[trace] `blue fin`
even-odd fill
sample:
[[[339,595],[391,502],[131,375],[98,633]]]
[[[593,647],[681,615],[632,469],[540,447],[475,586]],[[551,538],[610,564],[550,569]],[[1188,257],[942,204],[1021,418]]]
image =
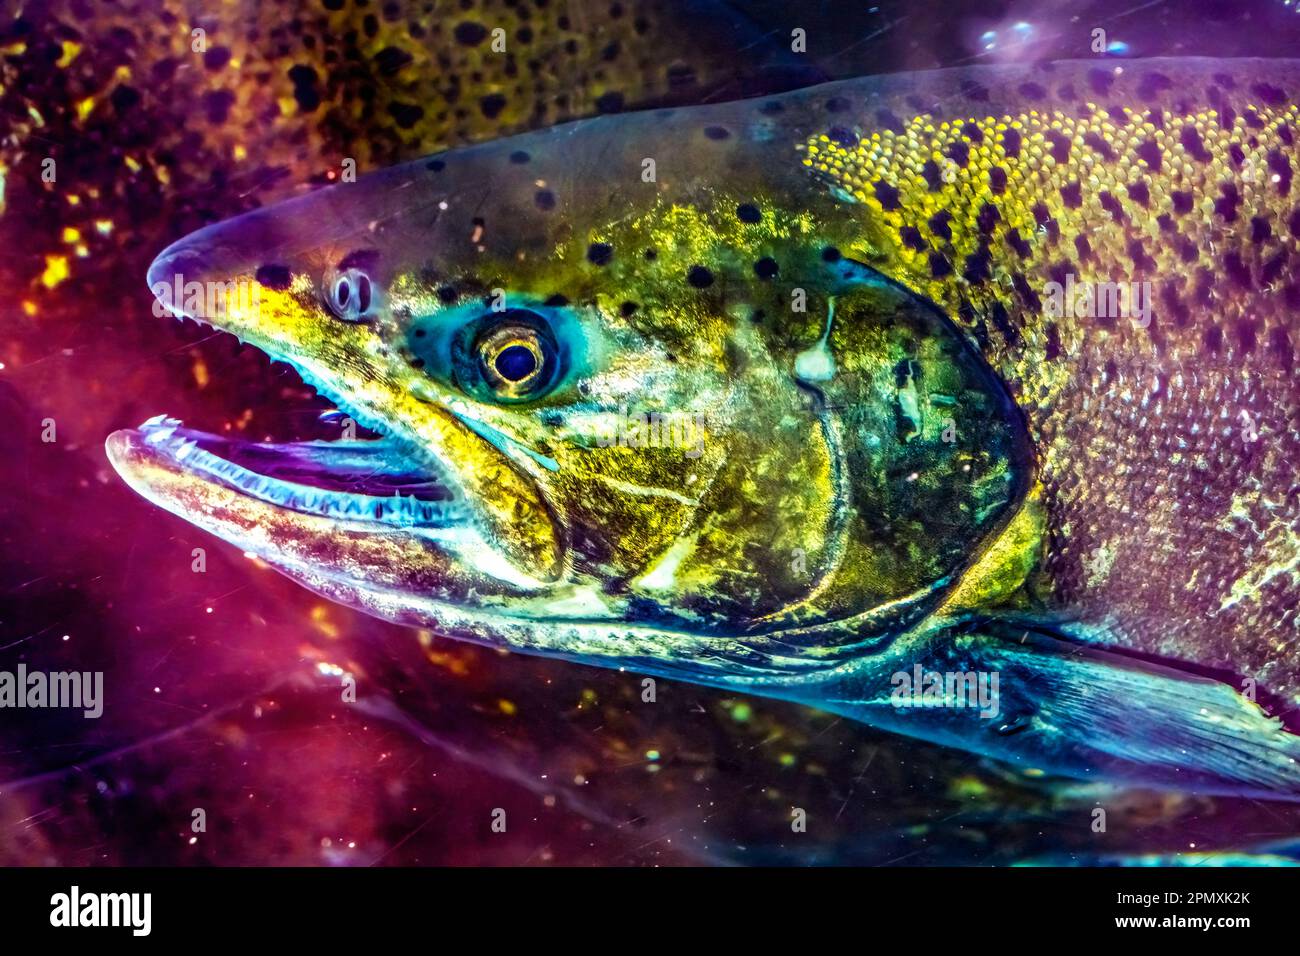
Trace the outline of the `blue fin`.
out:
[[[896,732],[1006,760],[1025,770],[1103,782],[1151,786],[1202,793],[1300,801],[1300,738],[1225,683],[1109,651],[1082,646],[1054,635],[993,620],[974,620],[896,644],[888,660],[874,659],[860,671],[823,686],[815,705]],[[943,703],[903,705],[901,690],[913,680],[919,674],[972,674],[988,688],[996,678],[996,703],[957,705],[958,694]]]

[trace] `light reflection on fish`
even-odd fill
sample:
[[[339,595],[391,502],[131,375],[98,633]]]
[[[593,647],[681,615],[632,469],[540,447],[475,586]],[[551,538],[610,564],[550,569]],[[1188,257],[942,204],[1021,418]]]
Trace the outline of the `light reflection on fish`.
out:
[[[752,101],[595,119],[439,155],[217,224],[175,243],[153,263],[149,284],[223,283],[218,314],[171,295],[172,309],[213,323],[285,362],[382,440],[264,446],[205,435],[163,417],[108,438],[116,468],[143,495],[337,601],[483,643],[804,702],[896,731],[1010,761],[1027,771],[1234,794],[1300,797],[1300,740],[1254,701],[1285,707],[1300,689],[1295,657],[1300,556],[1294,464],[1300,452],[1293,313],[1300,301],[1293,275],[1300,216],[1292,188],[1300,69],[1288,61],[1162,60],[949,71],[850,81]],[[900,674],[996,680],[995,707],[901,706]],[[1065,289],[1114,289],[1148,290],[1113,307],[1044,302]],[[704,439],[687,455],[686,423],[703,423]]]

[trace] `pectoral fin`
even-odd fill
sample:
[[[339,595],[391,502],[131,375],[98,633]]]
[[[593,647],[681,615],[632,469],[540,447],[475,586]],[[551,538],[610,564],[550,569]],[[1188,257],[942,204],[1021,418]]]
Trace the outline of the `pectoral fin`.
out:
[[[890,665],[842,682],[820,706],[899,732],[1008,761],[1023,768],[1096,781],[1136,784],[1215,794],[1300,800],[1300,738],[1226,683],[1072,642],[1056,635],[999,621],[970,621],[899,648]],[[923,696],[908,703],[898,688],[926,675],[975,674],[975,687],[997,688],[983,700],[960,704],[954,699],[925,705]]]

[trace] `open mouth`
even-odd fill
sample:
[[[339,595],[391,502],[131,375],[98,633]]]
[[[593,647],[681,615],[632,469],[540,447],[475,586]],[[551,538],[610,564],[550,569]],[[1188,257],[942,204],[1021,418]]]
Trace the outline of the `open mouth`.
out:
[[[183,427],[179,421],[159,415],[139,427],[140,440],[156,454],[171,459],[178,468],[276,506],[308,514],[409,528],[443,529],[464,524],[469,519],[469,511],[435,465],[404,452],[398,441],[388,436],[372,440],[305,441],[284,443],[256,442],[215,435]]]

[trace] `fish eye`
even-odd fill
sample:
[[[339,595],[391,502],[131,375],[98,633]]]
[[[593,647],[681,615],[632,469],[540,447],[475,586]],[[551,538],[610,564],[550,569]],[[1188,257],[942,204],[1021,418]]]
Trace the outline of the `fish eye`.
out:
[[[503,402],[517,402],[538,399],[548,392],[558,377],[559,352],[547,321],[543,316],[526,309],[511,309],[483,316],[471,325],[472,337],[459,362],[461,385],[472,392],[487,392],[492,399]]]
[[[367,274],[357,269],[348,269],[336,276],[328,289],[326,296],[330,309],[337,317],[346,321],[360,321],[368,316],[373,298],[371,281]]]

